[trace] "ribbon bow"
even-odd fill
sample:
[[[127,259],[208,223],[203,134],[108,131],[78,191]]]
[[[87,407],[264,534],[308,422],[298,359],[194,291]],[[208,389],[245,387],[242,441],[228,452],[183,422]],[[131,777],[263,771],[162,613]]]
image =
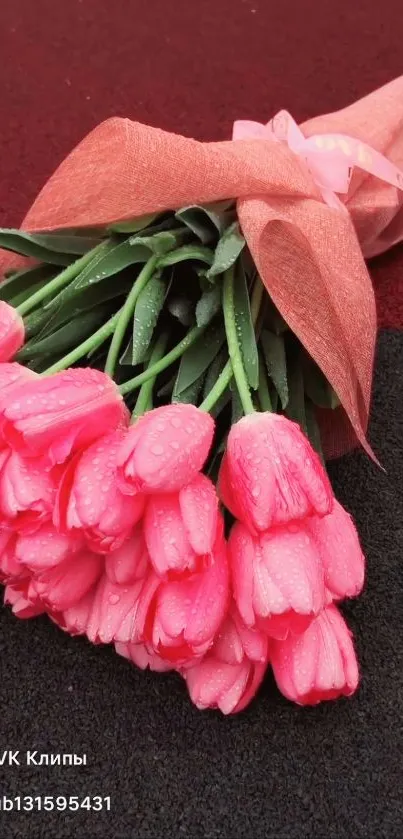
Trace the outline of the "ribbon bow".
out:
[[[268,139],[285,144],[306,163],[308,169],[328,206],[348,212],[346,207],[336,193],[347,195],[353,171],[357,167],[398,189],[403,191],[403,172],[383,155],[366,143],[344,134],[317,134],[306,138],[292,116],[283,109],[266,125],[251,121],[236,120],[233,129],[233,140],[255,138]]]

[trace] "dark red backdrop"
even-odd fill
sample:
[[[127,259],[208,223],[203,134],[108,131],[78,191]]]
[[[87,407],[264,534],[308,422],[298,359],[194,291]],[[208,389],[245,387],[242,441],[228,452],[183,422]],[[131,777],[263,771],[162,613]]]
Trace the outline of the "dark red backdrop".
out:
[[[235,118],[253,118],[263,122],[282,107],[290,110],[297,120],[341,107],[403,72],[403,14],[399,0],[241,0],[44,0],[3,0],[0,18],[0,224],[17,225],[39,188],[70,149],[98,122],[116,113],[205,140],[228,138]],[[373,272],[378,288],[380,325],[403,324],[403,247],[374,262]]]

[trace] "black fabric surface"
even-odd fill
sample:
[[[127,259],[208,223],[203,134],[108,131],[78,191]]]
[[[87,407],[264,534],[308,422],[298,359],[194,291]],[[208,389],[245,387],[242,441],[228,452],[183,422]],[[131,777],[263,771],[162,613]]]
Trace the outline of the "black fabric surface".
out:
[[[269,676],[251,707],[237,717],[226,718],[214,712],[199,712],[190,705],[180,677],[140,672],[109,649],[92,647],[82,639],[68,638],[46,619],[20,622],[6,609],[1,610],[1,749],[87,754],[87,767],[1,767],[1,795],[111,795],[112,812],[46,813],[1,813],[0,836],[39,839],[106,837],[112,839],[159,839],[165,837],[240,839],[396,839],[403,835],[402,762],[403,736],[403,607],[402,584],[403,536],[403,446],[402,442],[403,368],[403,335],[387,330],[380,336],[370,438],[388,474],[381,472],[359,451],[331,465],[331,475],[337,495],[355,516],[368,560],[367,586],[363,595],[344,609],[356,636],[363,680],[357,697],[308,709],[301,709],[281,698]]]

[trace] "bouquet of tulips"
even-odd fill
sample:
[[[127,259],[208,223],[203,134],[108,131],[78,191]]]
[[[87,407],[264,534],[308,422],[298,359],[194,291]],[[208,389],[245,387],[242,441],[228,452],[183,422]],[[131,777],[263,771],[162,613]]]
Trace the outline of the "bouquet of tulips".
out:
[[[25,619],[45,612],[66,632],[85,635],[94,643],[115,644],[116,651],[142,668],[180,673],[196,706],[234,714],[249,704],[270,665],[279,689],[288,698],[303,705],[354,693],[358,683],[358,669],[351,634],[336,604],[361,592],[364,579],[364,559],[352,519],[334,497],[323,457],[344,450],[357,436],[370,452],[365,436],[375,335],[372,292],[362,254],[386,248],[386,228],[373,230],[374,211],[355,228],[357,207],[341,197],[332,180],[343,165],[343,149],[324,148],[324,157],[296,149],[292,122],[283,136],[245,136],[245,124],[228,144],[201,144],[139,125],[124,176],[115,170],[127,153],[119,148],[132,123],[113,121],[97,129],[66,160],[41,193],[20,230],[0,230],[0,245],[5,251],[0,298],[0,576],[14,614]],[[249,164],[248,178],[259,181],[258,165],[268,150],[276,162],[277,197],[255,198],[242,173]],[[340,282],[337,290],[326,286],[336,259]],[[397,214],[397,188],[390,174],[391,205]],[[343,254],[333,254],[338,234],[344,242]],[[351,269],[347,278],[339,272],[345,256]],[[361,335],[359,353],[354,350],[352,335]],[[99,159],[99,178],[87,169]],[[362,303],[350,318],[358,294]]]

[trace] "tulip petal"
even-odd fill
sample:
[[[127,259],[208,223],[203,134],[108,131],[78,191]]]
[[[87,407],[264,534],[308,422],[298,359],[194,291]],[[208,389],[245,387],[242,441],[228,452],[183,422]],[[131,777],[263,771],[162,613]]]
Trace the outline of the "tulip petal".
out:
[[[39,572],[53,567],[61,563],[79,550],[82,546],[81,537],[75,538],[68,534],[61,533],[50,523],[45,523],[33,533],[29,534],[20,534],[17,540],[16,547],[16,554],[20,562],[32,571]]]
[[[149,565],[149,559],[142,526],[136,525],[130,537],[117,549],[107,554],[105,558],[105,572],[111,582],[122,585],[127,585],[145,576]]]
[[[315,516],[307,520],[307,524],[320,554],[325,576],[325,584],[335,598],[354,597],[360,593],[364,584],[365,562],[354,523],[348,513],[335,498],[333,510],[323,518]]]
[[[179,506],[187,536],[192,547],[196,554],[201,555],[210,553],[213,548],[217,528],[218,506],[218,500],[213,483],[204,475],[200,473],[185,487],[179,492]]]
[[[68,609],[80,600],[92,587],[100,575],[102,566],[102,559],[95,554],[87,552],[80,553],[70,556],[62,562],[43,572],[35,581],[35,587],[39,596],[47,606],[58,611],[63,611]]]
[[[214,422],[210,415],[189,404],[176,403],[155,409],[146,415],[141,425],[132,427],[120,449],[118,461],[127,480],[134,480],[136,487],[148,492],[175,492],[191,481],[202,468],[208,455],[214,432]]]
[[[181,513],[178,495],[173,494],[151,496],[148,501],[144,518],[144,534],[149,555],[156,572],[163,577],[170,571],[182,571],[195,568],[196,556],[187,535]]]
[[[24,322],[18,311],[10,305],[4,301],[0,299],[0,363],[8,362],[17,352],[22,346],[24,342],[25,334]]]
[[[51,463],[62,463],[73,450],[87,446],[99,437],[117,427],[127,419],[127,412],[117,386],[109,377],[100,371],[89,368],[74,368],[51,376],[38,378],[12,388],[12,396],[3,407],[3,436],[12,447],[21,454],[26,456],[45,455]]]

